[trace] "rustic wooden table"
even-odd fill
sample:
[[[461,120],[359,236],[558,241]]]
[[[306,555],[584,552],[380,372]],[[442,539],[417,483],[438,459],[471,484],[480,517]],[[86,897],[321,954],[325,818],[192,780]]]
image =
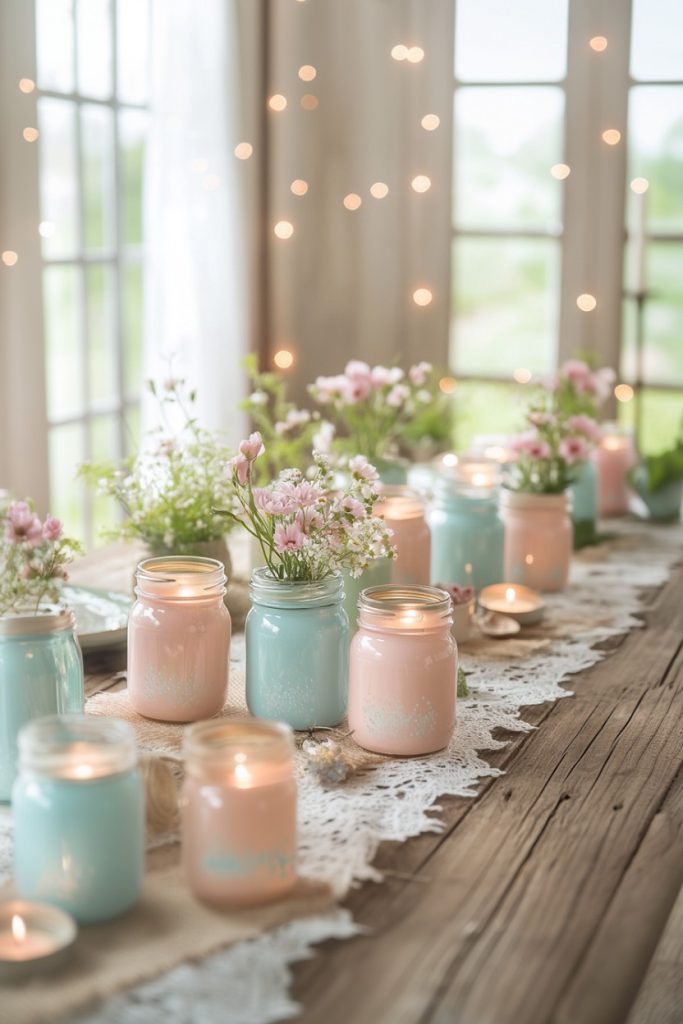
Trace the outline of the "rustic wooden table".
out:
[[[622,1024],[681,1024],[683,1017],[683,806],[683,569],[677,569],[666,587],[648,596],[644,613],[646,628],[614,641],[608,658],[571,680],[575,698],[526,710],[525,719],[543,727],[527,735],[515,735],[503,752],[489,754],[487,759],[507,772],[502,778],[482,782],[478,798],[443,800],[446,831],[382,847],[377,862],[387,876],[382,884],[369,883],[354,891],[346,903],[368,934],[342,943],[330,942],[318,947],[316,957],[295,967],[294,997],[306,1008],[300,1020],[312,1024]],[[124,568],[120,548],[83,559],[73,581],[113,587],[130,580],[130,554]],[[89,693],[115,684],[113,672],[121,663],[87,660]]]

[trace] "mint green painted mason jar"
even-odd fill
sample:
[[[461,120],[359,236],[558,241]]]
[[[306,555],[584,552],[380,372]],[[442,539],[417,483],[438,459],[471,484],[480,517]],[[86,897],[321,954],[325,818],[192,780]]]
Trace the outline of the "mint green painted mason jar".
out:
[[[276,580],[264,566],[252,572],[250,592],[253,605],[246,619],[246,697],[249,710],[255,717],[283,721],[299,731],[318,726],[337,726],[346,714],[348,679],[349,621],[343,607],[344,593],[341,573],[335,573],[318,582]]]
[[[434,499],[428,518],[432,535],[431,554],[431,580],[433,584],[452,584],[473,586],[477,590],[503,579],[503,562],[504,528],[498,512],[498,487],[475,487],[451,477],[440,477],[436,484]]]
[[[17,614],[0,618],[0,802],[10,801],[13,781],[16,775],[18,732],[28,721],[47,715],[82,712],[84,705],[84,680],[82,655],[74,633],[75,619],[72,611],[51,606],[35,614]]]

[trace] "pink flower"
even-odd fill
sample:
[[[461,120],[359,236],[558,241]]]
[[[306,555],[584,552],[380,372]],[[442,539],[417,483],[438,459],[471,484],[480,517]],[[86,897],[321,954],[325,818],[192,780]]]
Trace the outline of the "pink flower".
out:
[[[371,370],[371,381],[374,387],[378,389],[394,384],[392,370],[382,365],[378,365]]]
[[[259,510],[271,515],[278,516],[288,515],[294,512],[296,507],[295,503],[289,495],[263,488],[258,488],[253,491],[255,505]]]
[[[344,373],[348,378],[366,380],[369,382],[371,378],[371,371],[369,365],[362,361],[356,360],[352,360],[347,363]]]
[[[296,551],[300,550],[304,545],[305,535],[297,522],[289,525],[278,524],[275,529],[274,534],[274,541],[276,549],[279,553]]]
[[[568,425],[572,431],[585,437],[597,444],[601,439],[602,435],[602,431],[598,423],[591,417],[584,414],[578,414],[569,418]]]
[[[311,530],[319,529],[323,524],[323,519],[319,512],[314,508],[309,507],[298,510],[295,517],[295,522],[303,532],[307,534]]]
[[[313,450],[325,454],[330,453],[335,433],[335,429],[332,423],[323,420],[312,439]]]
[[[435,585],[448,593],[455,605],[468,603],[474,598],[474,589],[470,586],[460,586],[456,584],[447,584],[439,583]]]
[[[550,425],[555,422],[555,418],[553,414],[546,412],[539,411],[529,413],[528,418],[531,423],[537,427]]]
[[[342,396],[342,399],[348,404],[352,405],[367,398],[373,389],[369,375],[365,377],[358,376],[345,378],[346,382]]]
[[[348,496],[342,502],[342,509],[356,519],[362,518],[366,512],[363,503],[352,497]]]
[[[42,532],[43,538],[48,541],[55,542],[61,538],[63,530],[63,526],[60,520],[53,516],[48,514],[43,525]]]
[[[379,476],[378,471],[368,461],[364,456],[358,455],[349,460],[349,468],[354,475],[364,480],[371,481],[377,480]]]
[[[386,399],[388,405],[395,408],[400,408],[410,396],[409,388],[403,384],[397,384],[393,386]]]
[[[27,542],[31,547],[35,547],[41,542],[43,538],[41,521],[25,501],[13,501],[7,511],[7,517],[5,527],[5,536],[8,541],[18,543]]]
[[[609,395],[616,379],[616,372],[610,367],[603,367],[596,371],[594,375],[595,393],[599,402],[604,401]]]
[[[241,440],[239,447],[239,451],[250,463],[264,453],[265,449],[263,443],[261,434],[258,432],[253,432],[250,436],[248,440]]]
[[[433,368],[431,363],[423,361],[409,368],[408,374],[411,381],[415,386],[420,387],[425,384],[426,381]]]
[[[583,360],[567,360],[560,368],[560,377],[565,380],[575,383],[584,381],[588,378],[592,376],[589,366]]]
[[[549,444],[541,438],[531,439],[527,442],[523,452],[530,458],[536,460],[545,460],[551,458],[551,450]]]
[[[228,467],[231,472],[236,475],[238,481],[241,486],[245,486],[249,477],[250,469],[250,461],[242,452],[228,461]]]
[[[576,436],[569,436],[562,439],[559,445],[559,454],[569,465],[579,461],[583,461],[588,457],[589,451],[589,445],[584,437]]]

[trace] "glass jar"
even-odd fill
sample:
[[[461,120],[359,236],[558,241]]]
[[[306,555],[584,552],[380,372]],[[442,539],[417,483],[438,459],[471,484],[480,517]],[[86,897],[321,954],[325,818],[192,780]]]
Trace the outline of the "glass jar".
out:
[[[598,512],[598,506],[597,473],[595,463],[590,459],[580,465],[575,481],[569,489],[572,510],[571,516],[574,527],[574,547],[578,549],[586,544],[595,541]]]
[[[637,460],[632,435],[618,429],[605,434],[593,454],[597,471],[598,501],[600,517],[620,516],[628,513],[630,499],[628,474],[635,465]]]
[[[374,465],[378,472],[380,481],[384,484],[389,485],[401,486],[406,484],[407,480],[408,471],[410,464],[408,460],[399,456],[387,456],[378,458],[370,458],[369,461]]]
[[[226,580],[223,564],[217,560],[188,556],[145,559],[137,568],[137,598],[130,615],[128,631],[128,691],[131,704],[138,713],[149,718],[175,722],[189,722],[209,717],[222,710],[227,696],[231,626],[230,615],[223,602]]]
[[[564,588],[568,579],[573,542],[573,533],[570,515],[570,503],[568,494],[539,494],[513,491],[505,489],[501,493],[501,515],[505,530],[504,577],[507,582],[520,583],[537,590],[558,591]]]
[[[141,891],[144,863],[144,791],[138,768],[134,730],[126,722],[90,715],[69,715],[40,718],[23,727],[19,737],[19,774],[13,789],[15,883],[19,897],[57,904],[82,923],[104,921],[123,913],[137,901]]]
[[[382,486],[374,511],[375,515],[382,518],[393,533],[391,540],[396,549],[397,554],[392,564],[391,577],[392,583],[406,585],[428,585],[430,576],[430,562],[431,534],[425,518],[423,502],[417,494],[405,487],[393,486]]]
[[[57,713],[80,713],[84,706],[84,677],[81,651],[74,634],[75,621],[72,611],[50,606],[36,614],[18,614],[0,618],[0,801],[6,802],[10,799],[13,781],[16,775],[17,738],[20,728],[34,718]]]
[[[197,898],[209,904],[228,905],[261,903],[280,898],[292,888],[296,880],[296,784],[294,776],[294,747],[291,729],[284,724],[246,719],[197,723],[186,731],[183,748],[186,762],[186,775],[181,797],[182,851],[185,874],[190,888]]]
[[[246,622],[246,697],[249,710],[256,717],[282,721],[299,730],[322,726],[335,726],[343,720],[346,712],[348,678],[348,619],[343,607],[343,583],[341,573],[336,573],[316,582],[281,580],[274,578],[265,566],[252,572],[250,591],[252,603]]]
[[[449,594],[437,588],[386,586],[366,589],[360,597],[359,628],[351,644],[349,679],[349,706],[348,721],[356,742],[365,749],[395,756],[422,755],[442,749],[448,744],[454,730],[457,681],[457,648],[451,633],[452,609]]]
[[[498,490],[495,477],[484,481],[464,479],[452,475],[439,477],[436,484],[433,504],[428,517],[432,535],[431,580],[436,583],[473,586],[477,591],[502,579],[503,563],[504,530],[498,514]]]
[[[380,558],[372,561],[359,577],[353,577],[349,570],[342,570],[344,595],[343,606],[349,620],[350,632],[355,632],[358,620],[358,602],[362,591],[368,587],[381,585],[390,583],[392,578],[392,570],[393,560],[389,558]]]

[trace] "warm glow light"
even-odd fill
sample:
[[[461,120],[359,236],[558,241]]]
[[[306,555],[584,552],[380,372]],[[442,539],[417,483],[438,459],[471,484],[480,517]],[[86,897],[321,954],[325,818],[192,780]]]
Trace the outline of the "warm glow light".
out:
[[[456,390],[457,382],[455,378],[451,376],[444,376],[439,381],[438,385],[441,392],[445,394],[451,394]]]
[[[11,920],[11,929],[14,942],[18,945],[22,944],[26,938],[26,925],[21,915],[13,914]]]
[[[287,100],[285,96],[281,94],[275,94],[268,99],[268,106],[272,111],[279,112],[284,110],[287,105]]]
[[[85,779],[93,777],[93,769],[91,765],[87,764],[82,764],[74,766],[73,774],[74,778]]]
[[[304,65],[299,68],[298,75],[301,80],[307,82],[312,81],[316,78],[317,72],[316,68],[311,65]]]
[[[301,97],[300,104],[303,109],[309,111],[313,111],[318,107],[319,103],[317,96],[310,94],[306,94]]]
[[[637,194],[642,194],[648,191],[649,185],[648,179],[642,177],[638,177],[631,180],[630,186],[632,191]]]
[[[54,223],[50,221],[41,221],[38,230],[40,235],[45,238],[49,238],[53,236],[56,227]]]
[[[432,131],[439,127],[440,119],[438,115],[432,114],[426,114],[421,120],[421,126],[428,131]]]
[[[279,349],[274,356],[274,362],[277,367],[281,369],[288,369],[294,364],[294,356],[292,352],[286,349]]]
[[[276,223],[273,230],[275,235],[280,239],[285,240],[291,238],[294,232],[294,228],[291,222],[282,220]]]
[[[458,456],[454,453],[446,453],[442,458],[442,463],[444,467],[451,468],[457,466],[458,462]],[[444,378],[445,381],[448,378]]]
[[[406,55],[406,59],[411,63],[418,63],[422,61],[425,55],[423,49],[417,46],[414,46],[409,48]]]
[[[431,186],[431,181],[429,177],[425,175],[418,175],[412,179],[411,186],[416,193],[423,193],[428,191]]]
[[[27,94],[33,92],[35,88],[35,83],[32,79],[28,78],[22,78],[19,82],[19,88],[21,92]]]
[[[22,134],[25,141],[29,142],[33,142],[37,140],[39,136],[39,131],[34,127],[28,126],[23,129]]]
[[[488,475],[480,472],[478,473],[474,472],[472,476],[470,481],[475,487],[488,486],[490,482]]]
[[[628,384],[621,383],[615,386],[614,393],[618,401],[623,402],[627,402],[632,400],[634,396],[634,389]]]
[[[559,163],[552,166],[550,170],[551,175],[558,180],[563,180],[567,178],[571,172],[569,165],[563,163]]]
[[[402,61],[406,59],[408,54],[408,50],[406,46],[402,44],[400,44],[393,47],[391,51],[391,55],[394,60],[398,61]]]
[[[388,187],[385,183],[381,182],[375,182],[370,188],[370,192],[373,197],[379,199],[386,197],[389,191]]]
[[[602,52],[608,47],[608,42],[607,38],[601,35],[592,37],[589,41],[589,44],[592,49],[597,52]]]
[[[505,592],[505,597],[507,602],[511,604],[515,601],[516,596],[516,592],[514,588],[508,587]]]
[[[234,148],[234,153],[237,158],[241,160],[246,160],[250,158],[253,153],[253,148],[251,144],[247,142],[241,142]]]
[[[204,178],[203,183],[203,187],[208,191],[216,191],[220,186],[220,179],[218,175],[214,174],[207,174]]]
[[[11,250],[3,251],[0,257],[5,265],[9,267],[14,266],[18,261],[18,255],[16,251]]]
[[[526,384],[532,379],[532,375],[531,371],[525,368],[519,368],[514,371],[513,376],[515,381],[521,384]]]
[[[298,196],[302,196],[306,194],[308,190],[308,184],[305,180],[301,179],[296,179],[290,184],[290,189],[293,194]]]
[[[532,565],[534,561],[534,557],[533,554],[527,554],[525,557],[525,563],[528,565]]]
[[[238,763],[235,765],[234,772],[235,780],[238,787],[242,788],[246,788],[250,786],[252,781],[252,776],[248,767],[242,763]]]
[[[611,146],[617,145],[621,138],[621,132],[616,129],[607,129],[602,134],[602,138],[605,143]]]
[[[576,302],[579,309],[586,312],[589,312],[595,309],[597,305],[596,297],[588,293],[582,293],[577,297]]]
[[[347,210],[354,211],[360,207],[362,203],[362,198],[357,194],[351,193],[344,196],[343,204]]]
[[[433,295],[431,290],[421,286],[414,291],[412,297],[415,304],[422,307],[429,305],[432,301]]]

